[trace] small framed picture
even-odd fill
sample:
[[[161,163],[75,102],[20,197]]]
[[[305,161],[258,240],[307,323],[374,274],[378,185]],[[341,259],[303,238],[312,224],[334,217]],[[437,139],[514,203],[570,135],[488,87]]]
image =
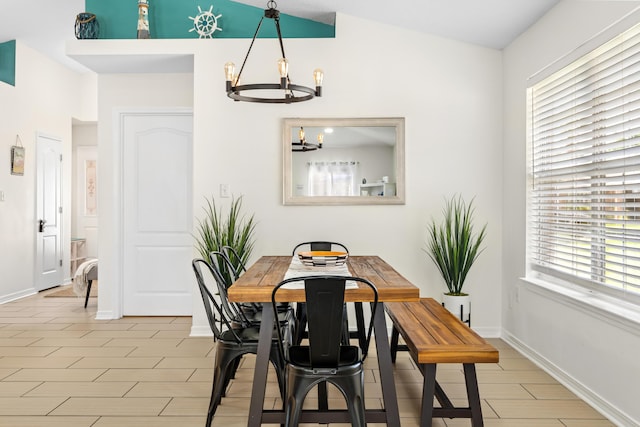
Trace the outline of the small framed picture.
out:
[[[25,151],[24,147],[18,146],[11,146],[11,175],[24,175],[24,167]]]

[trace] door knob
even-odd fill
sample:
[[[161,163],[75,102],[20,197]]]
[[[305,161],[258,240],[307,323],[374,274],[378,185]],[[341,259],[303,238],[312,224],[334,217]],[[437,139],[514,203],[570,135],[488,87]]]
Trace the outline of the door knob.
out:
[[[44,230],[44,226],[46,222],[46,220],[40,219],[39,222],[39,232],[43,232]]]

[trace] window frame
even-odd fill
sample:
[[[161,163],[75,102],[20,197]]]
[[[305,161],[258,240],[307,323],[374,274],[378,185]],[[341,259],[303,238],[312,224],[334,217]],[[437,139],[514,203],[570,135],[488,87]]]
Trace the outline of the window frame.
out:
[[[569,288],[578,286],[591,295],[600,294],[611,297],[636,305],[640,304],[640,288],[636,285],[632,285],[636,288],[632,291],[614,288],[604,283],[598,283],[542,265],[537,264],[532,253],[532,243],[534,231],[532,220],[534,216],[532,194],[534,190],[534,180],[533,157],[534,143],[533,130],[534,130],[532,97],[533,88],[551,77],[559,75],[566,71],[567,67],[571,66],[588,55],[592,55],[595,50],[607,44],[621,34],[633,30],[639,32],[640,24],[619,29],[616,33],[609,35],[608,40],[600,40],[604,42],[586,51],[584,49],[579,57],[574,54],[572,58],[564,58],[552,67],[548,67],[536,76],[536,80],[529,83],[527,90],[527,192],[526,198],[527,202],[526,251],[526,280],[533,282],[545,282]],[[589,247],[590,270],[594,269],[593,242]],[[640,182],[633,187],[638,191],[631,194],[640,194]],[[601,243],[606,244],[607,237],[603,237]],[[604,194],[603,199],[611,196]],[[638,94],[638,101],[640,101],[640,94]],[[608,225],[604,224],[605,230]],[[563,66],[558,64],[564,62]],[[640,225],[640,220],[636,223]],[[602,276],[606,278],[606,273]]]

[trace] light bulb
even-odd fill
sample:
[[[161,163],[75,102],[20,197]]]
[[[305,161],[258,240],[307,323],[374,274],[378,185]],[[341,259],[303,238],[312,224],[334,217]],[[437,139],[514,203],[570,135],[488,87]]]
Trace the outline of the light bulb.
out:
[[[224,69],[226,80],[226,81],[231,82],[234,80],[235,66],[236,65],[232,62],[228,62],[224,65]]]
[[[315,69],[313,73],[313,77],[315,82],[315,85],[318,87],[322,86],[323,80],[324,75],[322,70],[320,69]]]
[[[317,136],[317,140],[320,148],[322,146],[324,138],[324,134],[322,133],[319,133]]]
[[[286,58],[282,58],[278,60],[278,70],[281,78],[286,78],[288,75],[288,70],[289,64],[287,59]]]

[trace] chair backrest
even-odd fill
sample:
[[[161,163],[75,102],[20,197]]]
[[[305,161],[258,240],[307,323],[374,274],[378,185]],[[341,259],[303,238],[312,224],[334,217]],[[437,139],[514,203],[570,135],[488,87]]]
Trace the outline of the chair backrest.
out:
[[[314,251],[325,251],[340,250],[348,253],[349,252],[347,248],[344,244],[336,242],[326,241],[311,241],[307,242],[303,242],[296,245],[292,251],[292,255],[295,255],[299,250],[304,249],[305,246],[308,246],[309,250]]]
[[[220,302],[214,295],[218,293],[219,289],[218,281],[215,277],[217,273],[207,261],[203,259],[197,258],[192,261],[192,266],[203,301],[205,310],[210,327],[216,339],[221,339],[223,332],[230,329],[234,338],[238,343],[242,342],[240,338],[233,329],[230,321],[224,311]]]
[[[236,249],[230,246],[224,246],[220,249],[226,256],[230,263],[233,269],[234,280],[238,279],[242,273],[246,272],[246,266],[241,257],[236,250]]]
[[[376,287],[369,281],[363,278],[340,276],[305,276],[307,277],[292,278],[284,280],[275,287],[272,293],[272,303],[275,312],[277,303],[277,292],[288,283],[302,281],[304,282],[309,338],[309,347],[311,368],[334,368],[338,366],[340,355],[341,340],[343,336],[342,329],[345,323],[343,317],[347,313],[344,309],[344,299],[347,280],[364,284],[372,290],[373,296],[373,302],[371,310],[371,316],[366,336],[366,343],[362,351],[364,360],[366,356],[373,328],[373,321],[377,307],[378,295]],[[286,361],[286,356],[282,344],[282,336],[278,330],[279,343],[282,354]]]
[[[227,288],[231,286],[236,279],[236,271],[231,261],[225,252],[221,251],[211,251],[209,254],[209,262],[213,267],[217,269],[221,277],[223,278]]]
[[[224,253],[219,251],[211,251],[210,256],[209,265],[214,274],[214,277],[218,285],[221,306],[228,318],[241,323],[245,327],[250,326],[251,323],[243,312],[242,308],[237,303],[233,303],[228,300],[227,289],[233,284],[233,280],[228,277],[225,277],[224,272],[225,271],[229,272],[232,267],[230,261]]]

